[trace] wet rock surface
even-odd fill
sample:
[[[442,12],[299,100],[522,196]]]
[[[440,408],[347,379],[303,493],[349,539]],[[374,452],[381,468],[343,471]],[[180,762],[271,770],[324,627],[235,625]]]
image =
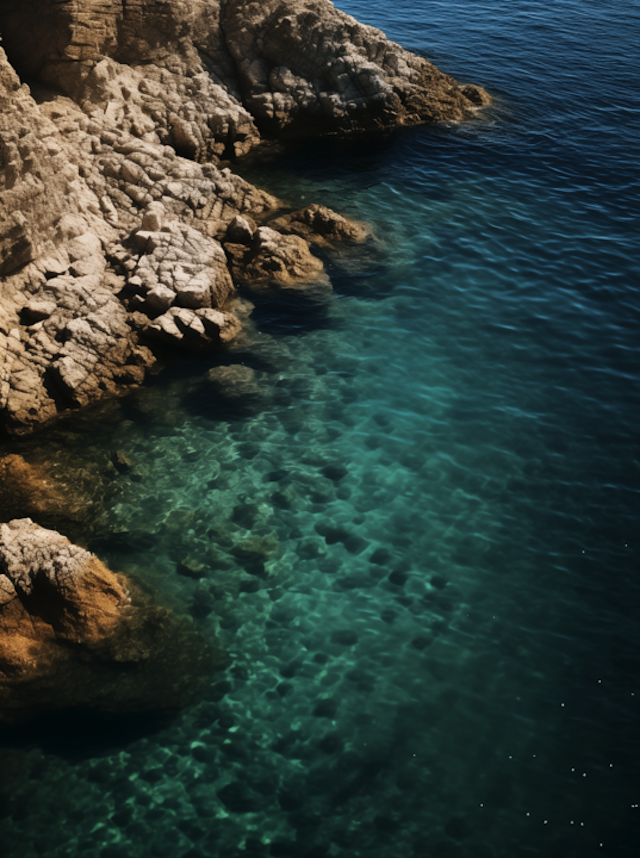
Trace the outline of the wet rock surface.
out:
[[[297,291],[321,296],[331,289],[322,262],[310,253],[308,244],[363,240],[363,228],[318,205],[272,220],[283,204],[219,165],[220,159],[245,155],[268,134],[283,138],[317,134],[363,132],[422,121],[461,118],[489,101],[483,89],[459,83],[333,7],[329,2],[235,0],[225,3],[184,0],[172,4],[41,0],[27,5],[10,0],[0,8],[0,117],[0,424],[16,435],[50,422],[64,409],[81,407],[140,384],[154,363],[154,348],[175,346],[202,354],[237,336],[241,324],[227,314],[222,320],[209,311],[223,311],[237,281],[260,291]]]

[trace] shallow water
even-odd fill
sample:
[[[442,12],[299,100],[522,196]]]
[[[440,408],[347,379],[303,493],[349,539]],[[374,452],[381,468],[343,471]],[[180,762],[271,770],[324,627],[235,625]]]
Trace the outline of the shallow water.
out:
[[[482,83],[497,95],[496,106],[470,125],[411,129],[379,143],[316,143],[246,168],[247,176],[295,204],[318,200],[372,224],[377,240],[356,258],[329,258],[335,296],[325,306],[256,305],[256,334],[221,359],[253,367],[265,397],[243,410],[218,404],[204,375],[213,363],[182,364],[124,402],[98,410],[66,432],[36,440],[52,457],[122,449],[136,465],[108,510],[115,538],[91,546],[112,565],[142,578],[224,644],[233,660],[204,701],[159,731],[75,756],[71,744],[17,751],[21,775],[1,826],[6,856],[326,856],[384,857],[636,856],[640,832],[638,500],[638,313],[636,125],[631,112],[638,95],[632,59],[640,9],[637,2],[578,2],[376,3],[348,0],[341,7],[462,79]],[[186,557],[204,564],[200,580],[176,572]]]

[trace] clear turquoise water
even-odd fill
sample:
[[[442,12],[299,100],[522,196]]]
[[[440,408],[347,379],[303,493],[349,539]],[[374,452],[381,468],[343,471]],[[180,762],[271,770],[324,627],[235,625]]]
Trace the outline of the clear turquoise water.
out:
[[[246,170],[248,176],[296,204],[318,200],[372,224],[379,239],[369,258],[327,260],[336,292],[324,308],[259,304],[253,314],[260,334],[222,359],[253,367],[268,398],[249,413],[219,407],[204,379],[210,364],[181,365],[120,406],[76,427],[73,444],[125,450],[140,473],[109,509],[116,538],[94,546],[111,565],[141,576],[226,646],[233,661],[203,702],[160,731],[74,756],[72,745],[29,752],[18,799],[2,822],[5,856],[255,856],[461,858],[636,856],[640,839],[640,658],[638,557],[638,306],[637,50],[640,10],[638,2],[382,3],[342,0],[341,7],[460,78],[485,84],[497,97],[494,109],[470,125],[411,129],[382,142],[319,143]],[[236,546],[251,535],[267,539],[273,550],[263,567],[247,561]],[[177,574],[177,564],[188,555],[205,564],[200,581]]]

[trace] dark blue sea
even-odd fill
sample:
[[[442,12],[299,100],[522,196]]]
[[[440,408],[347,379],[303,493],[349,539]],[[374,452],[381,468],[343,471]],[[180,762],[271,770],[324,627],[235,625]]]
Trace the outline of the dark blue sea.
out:
[[[256,301],[252,333],[216,361],[253,368],[265,399],[249,410],[221,409],[205,379],[213,361],[184,363],[158,376],[148,388],[63,431],[24,444],[48,445],[51,459],[122,449],[137,469],[107,509],[113,539],[92,546],[111,566],[136,576],[225,647],[230,663],[203,700],[160,729],[110,736],[108,743],[27,741],[13,750],[12,791],[1,821],[4,858],[267,858],[634,858],[640,854],[640,360],[638,205],[640,6],[639,0],[339,0],[336,5],[465,82],[482,83],[494,96],[494,105],[468,123],[406,129],[383,140],[315,142],[238,166],[246,176],[296,206],[319,201],[370,224],[377,240],[359,253],[327,256],[334,297],[322,306]],[[265,555],[258,573],[236,548],[257,539]],[[200,578],[177,572],[185,558],[201,563]]]

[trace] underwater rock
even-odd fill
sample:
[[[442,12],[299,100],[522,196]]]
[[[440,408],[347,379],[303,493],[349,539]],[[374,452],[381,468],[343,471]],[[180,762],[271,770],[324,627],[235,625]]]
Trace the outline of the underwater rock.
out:
[[[350,647],[356,644],[358,640],[358,634],[351,630],[337,630],[332,633],[330,638],[333,643],[336,643],[341,645]]]
[[[335,719],[338,707],[338,702],[331,698],[322,698],[316,705],[313,710],[313,715],[320,718]]]
[[[155,604],[123,575],[111,572],[99,559],[56,532],[39,527],[27,518],[0,525],[0,723],[12,724],[54,711],[83,711],[121,715],[145,712],[173,712],[193,701],[209,678],[217,660],[211,645],[196,632],[190,622]]]
[[[207,568],[205,564],[200,561],[196,558],[188,557],[181,561],[177,566],[177,571],[180,575],[198,580],[206,576],[207,572]]]
[[[208,371],[206,375],[207,382],[215,393],[226,400],[262,399],[265,395],[265,391],[258,382],[259,375],[251,367],[235,364],[237,365],[215,367]]]
[[[348,473],[348,469],[344,466],[340,464],[327,464],[322,471],[323,475],[334,483],[340,482]]]
[[[62,475],[57,472],[55,480],[51,475],[50,470],[46,465],[29,463],[20,455],[12,454],[0,458],[0,521],[6,522],[11,519],[25,517],[36,518],[51,527],[62,528],[73,532],[82,530],[85,534],[89,530],[100,525],[99,497],[102,492],[94,485],[94,492],[90,493],[81,482],[82,473],[69,471]]]
[[[383,566],[390,562],[392,558],[392,554],[387,548],[379,547],[373,551],[369,558],[369,562],[375,565]]]
[[[217,792],[218,796],[227,809],[233,813],[245,813],[254,812],[260,809],[260,804],[259,797],[249,786],[239,781],[228,784]]]
[[[124,474],[129,472],[133,469],[133,464],[123,451],[119,450],[113,453],[112,458],[113,465],[120,474]]]
[[[255,535],[239,541],[233,548],[231,554],[243,568],[246,573],[261,578],[267,577],[269,573],[264,564],[278,553],[279,545],[278,540],[272,536],[259,536]]]

